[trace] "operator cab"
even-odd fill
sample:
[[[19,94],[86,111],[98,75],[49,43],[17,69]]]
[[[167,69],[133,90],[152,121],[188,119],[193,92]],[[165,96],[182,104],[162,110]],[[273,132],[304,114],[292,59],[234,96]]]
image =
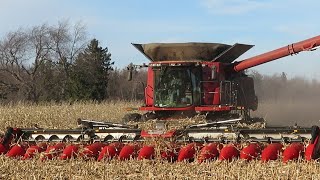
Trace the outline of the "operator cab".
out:
[[[154,106],[164,108],[175,107],[179,108],[180,107],[186,107],[191,106],[195,104],[199,104],[200,90],[201,92],[200,86],[201,72],[201,68],[196,66],[186,66],[180,65],[182,66],[167,66],[153,67],[154,77]]]

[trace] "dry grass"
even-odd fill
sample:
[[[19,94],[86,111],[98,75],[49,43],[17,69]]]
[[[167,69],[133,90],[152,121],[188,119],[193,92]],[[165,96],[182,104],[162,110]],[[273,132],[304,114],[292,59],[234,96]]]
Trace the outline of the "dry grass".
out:
[[[21,161],[0,156],[0,179],[320,179],[320,165],[316,162],[297,162],[285,164],[279,161],[268,163],[262,163],[258,161],[249,162],[249,163],[238,160],[233,162],[222,162],[216,161],[208,163],[169,163],[158,160],[150,161],[139,161],[133,160],[125,162],[114,160],[107,162],[100,162],[79,160],[61,161],[57,160],[53,161],[41,162],[39,160]],[[126,112],[124,107],[136,107],[140,104],[136,102],[110,102],[106,103],[76,103],[71,105],[67,104],[59,104],[29,105],[23,104],[0,106],[0,130],[4,131],[7,126],[22,127],[30,127],[36,124],[45,128],[72,128],[76,127],[76,118],[86,118],[109,121],[118,122]],[[179,122],[172,122],[172,127],[186,125],[192,123],[201,121],[201,119],[186,119]],[[152,126],[152,121],[141,126],[145,128]]]
[[[98,120],[113,122],[119,122],[123,116],[126,112],[124,107],[138,107],[140,103],[134,102],[123,102],[113,101],[106,103],[96,103],[88,102],[76,103],[71,105],[67,103],[59,104],[28,105],[21,103],[21,104],[1,106],[0,109],[0,129],[3,130],[8,126],[17,127],[31,127],[35,124],[45,128],[76,128],[76,121],[78,118]]]

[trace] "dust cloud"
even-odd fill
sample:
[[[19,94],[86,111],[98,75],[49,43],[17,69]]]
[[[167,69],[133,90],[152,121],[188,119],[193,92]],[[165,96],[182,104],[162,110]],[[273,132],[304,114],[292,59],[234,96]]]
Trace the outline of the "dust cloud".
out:
[[[320,101],[314,101],[301,101],[297,102],[293,101],[272,102],[264,102],[260,103],[257,111],[252,113],[253,116],[262,117],[266,120],[267,126],[293,126],[296,124],[302,127],[310,127],[313,125],[320,125]],[[320,96],[320,91],[319,94]]]
[[[253,76],[255,83],[255,88],[259,101],[259,106],[257,111],[252,112],[252,116],[263,117],[266,121],[268,126],[293,126],[296,124],[302,127],[310,127],[313,125],[320,125],[320,82],[317,80],[312,80],[304,78],[298,77],[291,78],[291,79],[287,78],[285,73],[270,76],[262,75],[254,71]]]

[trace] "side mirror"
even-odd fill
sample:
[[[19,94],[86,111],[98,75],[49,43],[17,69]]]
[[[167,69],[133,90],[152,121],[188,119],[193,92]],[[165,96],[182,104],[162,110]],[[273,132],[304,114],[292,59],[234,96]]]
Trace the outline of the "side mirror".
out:
[[[132,80],[132,70],[129,70],[127,80],[130,81]]]
[[[211,79],[214,80],[217,78],[217,67],[216,66],[212,66],[212,67],[211,71],[212,69],[211,75]]]
[[[133,74],[133,70],[134,72],[137,68],[138,69],[146,67],[149,67],[145,64],[139,65],[135,65],[131,63],[130,63],[127,68],[128,72],[127,80],[130,81],[132,80]]]
[[[134,68],[132,64],[131,64],[127,67],[128,73],[127,80],[130,81],[132,80],[133,72]]]

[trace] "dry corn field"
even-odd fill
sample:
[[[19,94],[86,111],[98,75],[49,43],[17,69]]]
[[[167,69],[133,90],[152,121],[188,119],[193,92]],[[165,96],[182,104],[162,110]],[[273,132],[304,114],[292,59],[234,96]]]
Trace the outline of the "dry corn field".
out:
[[[320,164],[314,161],[308,162],[302,160],[285,164],[280,161],[276,161],[265,163],[258,161],[253,161],[247,162],[240,160],[230,162],[224,161],[217,161],[202,163],[200,164],[196,162],[188,163],[181,162],[177,163],[171,163],[159,160],[146,160],[140,161],[136,160],[124,161],[113,160],[102,162],[91,161],[78,159],[74,160],[56,160],[43,162],[38,159],[21,161],[16,159],[11,159],[4,156],[0,156],[0,179],[320,179]],[[83,118],[106,121],[119,122],[126,112],[125,107],[136,107],[140,104],[136,102],[116,102],[95,103],[75,103],[71,105],[66,103],[58,104],[29,105],[24,103],[12,105],[0,106],[0,133],[3,133],[8,126],[17,127],[33,127],[36,123],[38,127],[49,128],[76,128],[76,118]],[[179,126],[202,121],[200,118],[182,120],[179,124]],[[152,121],[144,124],[140,124],[140,127],[147,129],[152,125]],[[173,123],[171,127],[175,127],[179,123]]]

